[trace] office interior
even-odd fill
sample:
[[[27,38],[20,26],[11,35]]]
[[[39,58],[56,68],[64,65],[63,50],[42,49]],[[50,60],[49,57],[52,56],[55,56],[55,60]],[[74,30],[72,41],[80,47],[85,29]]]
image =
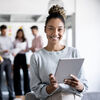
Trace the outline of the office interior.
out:
[[[85,74],[88,81],[88,84],[89,88],[87,92],[90,93],[99,93],[99,98],[100,96],[100,77],[99,79],[100,73],[100,60],[100,44],[99,46],[100,40],[100,27],[99,29],[100,23],[100,0],[9,0],[11,1],[5,0],[0,0],[0,26],[4,24],[5,25],[7,25],[7,34],[11,39],[13,42],[15,37],[17,29],[21,28],[24,30],[26,38],[27,38],[29,46],[30,48],[32,45],[32,40],[34,39],[34,35],[33,37],[30,27],[33,25],[37,25],[39,28],[39,36],[40,34],[43,38],[43,43],[44,47],[45,47],[48,41],[47,40],[46,35],[44,31],[45,20],[48,13],[47,13],[49,9],[52,5],[57,4],[61,5],[65,8],[66,12],[66,28],[63,39],[62,39],[61,43],[67,45],[65,46],[69,46],[77,48],[79,50],[81,57],[85,58],[84,65]],[[8,90],[7,92],[6,84],[5,73],[4,71],[3,86],[2,91],[5,96],[5,100],[7,100]],[[32,54],[32,52],[30,51],[26,53],[27,59],[27,64],[30,65],[30,58]],[[21,69],[21,74],[23,74],[22,70]],[[18,99],[19,100],[17,97],[16,100]]]

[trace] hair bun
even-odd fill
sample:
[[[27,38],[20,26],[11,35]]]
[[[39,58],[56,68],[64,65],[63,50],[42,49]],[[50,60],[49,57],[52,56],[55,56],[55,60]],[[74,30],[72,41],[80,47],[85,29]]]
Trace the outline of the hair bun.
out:
[[[64,8],[58,5],[54,5],[50,8],[49,12],[49,16],[51,14],[60,14],[65,20],[66,18],[66,16]]]

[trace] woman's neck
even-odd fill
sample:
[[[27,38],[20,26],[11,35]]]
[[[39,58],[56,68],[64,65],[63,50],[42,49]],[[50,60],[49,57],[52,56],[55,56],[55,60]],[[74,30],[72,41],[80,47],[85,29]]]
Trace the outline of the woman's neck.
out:
[[[48,44],[45,48],[46,50],[51,51],[59,51],[65,48],[65,46],[60,44],[53,45],[49,44],[51,45]]]

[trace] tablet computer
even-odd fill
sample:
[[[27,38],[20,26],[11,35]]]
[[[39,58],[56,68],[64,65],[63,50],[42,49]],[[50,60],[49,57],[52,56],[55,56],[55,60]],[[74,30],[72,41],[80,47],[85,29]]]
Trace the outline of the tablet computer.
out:
[[[72,74],[76,76],[77,77],[80,70],[84,61],[84,58],[69,58],[71,59],[67,58],[69,59],[65,58],[63,58],[59,60],[57,68],[55,73],[55,77],[58,83],[62,83],[65,81],[63,80],[69,78],[69,75]]]

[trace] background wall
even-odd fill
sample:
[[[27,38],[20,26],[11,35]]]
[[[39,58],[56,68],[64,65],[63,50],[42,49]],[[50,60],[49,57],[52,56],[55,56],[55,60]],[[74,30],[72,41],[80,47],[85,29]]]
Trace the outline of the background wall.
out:
[[[7,1],[9,0],[0,0],[0,13],[3,14],[34,14],[32,15],[37,14],[47,14],[48,8],[48,3],[50,0],[11,0]],[[75,0],[62,0],[64,3],[65,9],[67,9],[67,14],[72,14],[73,13],[75,9],[74,10],[75,6]],[[57,0],[51,0],[52,1],[56,2]],[[57,1],[61,1],[59,0]]]
[[[100,75],[100,0],[76,0],[76,46],[79,50],[82,56],[85,57],[85,62],[84,66],[86,70],[86,74],[89,84],[89,91],[100,91],[100,77],[99,79]]]

